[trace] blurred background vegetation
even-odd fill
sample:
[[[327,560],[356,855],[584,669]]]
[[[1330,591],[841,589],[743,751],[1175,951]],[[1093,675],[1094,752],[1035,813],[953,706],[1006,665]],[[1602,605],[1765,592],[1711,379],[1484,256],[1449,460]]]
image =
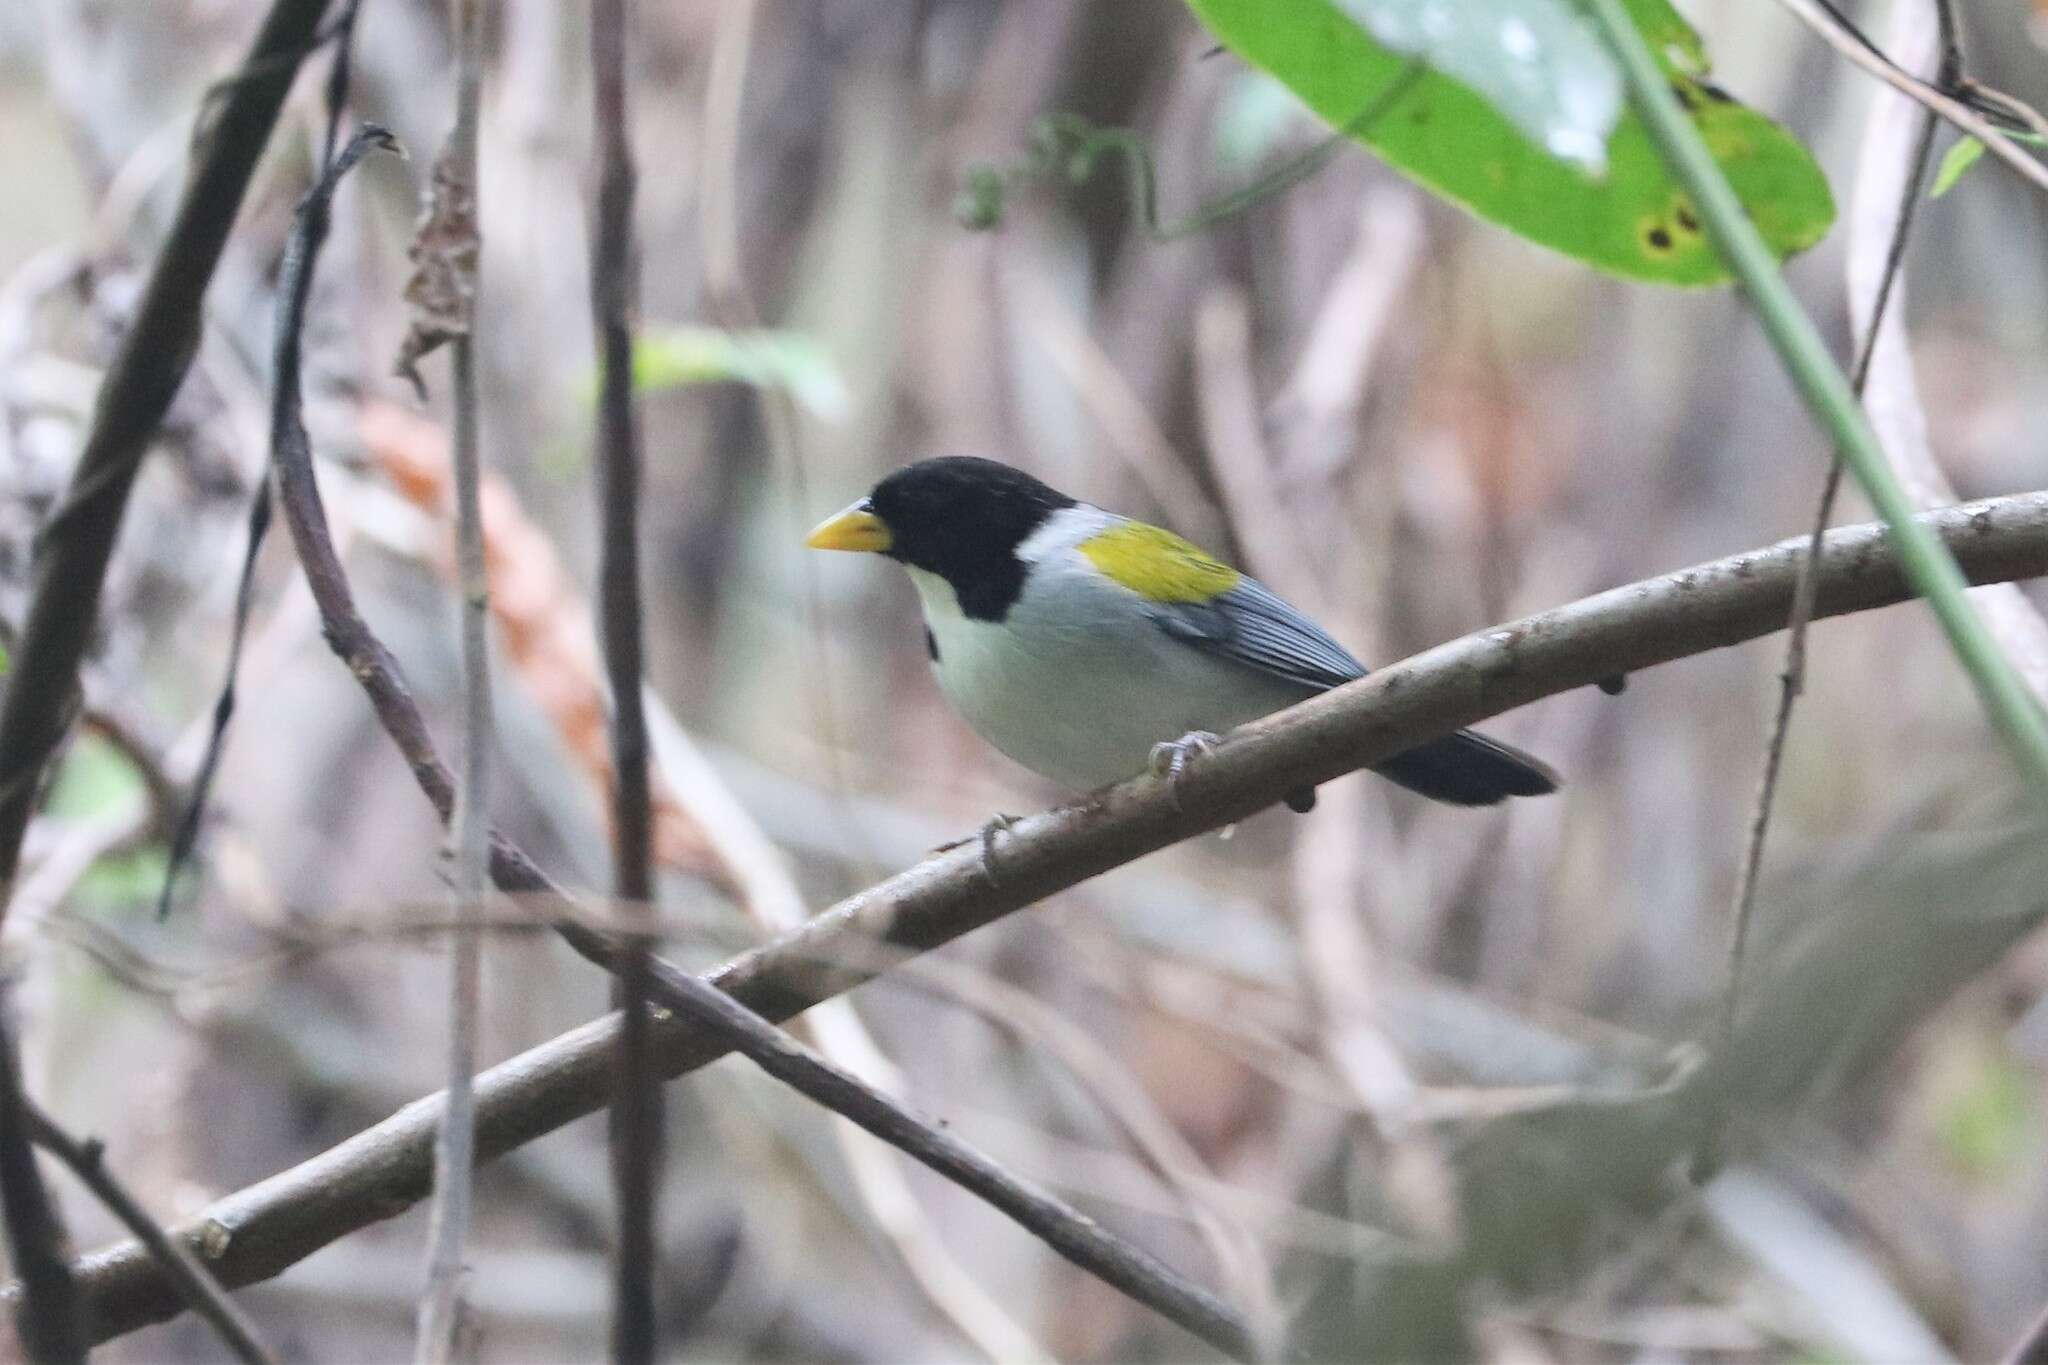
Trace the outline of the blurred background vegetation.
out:
[[[932,453],[986,454],[1229,553],[1374,662],[1625,581],[1805,531],[1827,453],[1737,296],[1624,285],[1472,220],[1349,147],[1307,182],[1186,240],[1152,241],[1115,178],[1011,194],[997,232],[964,231],[953,206],[966,167],[1015,160],[1054,111],[1135,127],[1154,149],[1166,218],[1238,189],[1324,136],[1282,89],[1221,52],[1177,0],[729,0],[639,6],[633,57],[643,273],[647,574],[653,688],[709,761],[707,783],[751,813],[816,909],[986,819],[1053,799],[946,710],[927,673],[911,591],[883,566],[802,552],[802,531],[901,462]],[[1307,1344],[1335,1356],[1372,1338],[1357,1312],[1404,1257],[1454,1237],[1448,1172],[1492,1117],[1544,1098],[1630,1091],[1682,1071],[1718,1011],[1738,863],[1781,652],[1765,641],[1547,702],[1487,726],[1565,773],[1561,796],[1480,813],[1433,808],[1368,777],[1332,785],[1312,817],[1269,814],[1058,897],[857,996],[861,1017],[918,1106],[1235,1298],[1264,1280]],[[283,541],[266,549],[242,699],[198,868],[158,924],[164,844],[221,678],[248,497],[265,461],[268,339],[281,241],[318,150],[318,81],[303,80],[210,297],[205,342],[130,513],[71,744],[8,922],[32,1088],[169,1216],[306,1158],[440,1084],[443,969],[408,921],[442,906],[438,828],[319,629]],[[1718,1176],[1624,1212],[1577,1206],[1556,1262],[1462,1277],[1449,1314],[1498,1359],[1979,1358],[2002,1351],[2048,1295],[2048,1023],[2040,942],[2001,943],[1972,982],[1919,1001],[1855,1072],[1731,1133]],[[678,1352],[754,1359],[1173,1358],[1198,1349],[949,1187],[860,1148],[805,1103],[730,1061],[672,1089],[664,1293]],[[593,365],[586,278],[591,153],[584,11],[572,0],[494,6],[482,156],[484,456],[497,477],[501,824],[572,885],[607,884],[600,759],[590,752]],[[33,534],[66,481],[98,382],[174,198],[206,87],[233,68],[262,9],[254,0],[43,0],[0,16],[0,619],[19,619]],[[357,590],[447,735],[455,716],[455,608],[441,495],[445,410],[389,378],[422,163],[450,118],[445,20],[433,0],[367,0],[358,33],[355,114],[391,127],[416,160],[373,159],[343,190],[307,333],[310,423]],[[1759,961],[1844,905],[1931,916],[1952,900],[2037,916],[2023,842],[1953,848],[2008,812],[2009,770],[1929,616],[1910,607],[1823,625],[1789,750],[1760,913]],[[2048,290],[2042,197],[1989,163],[1922,211],[1904,301],[1934,449],[1964,497],[2048,484]],[[580,1358],[602,1350],[610,1219],[601,1123],[588,1120],[527,1147],[483,1174],[474,1286],[485,1360]],[[407,1354],[425,1219],[420,1209],[340,1243],[243,1296],[291,1357],[370,1360]],[[1699,0],[1718,81],[1809,143],[1846,206],[1872,88],[1776,7]],[[490,947],[485,1048],[495,1061],[599,1013],[607,984],[550,941],[507,932]],[[695,791],[672,791],[663,831],[672,953],[708,965],[764,935],[735,909]],[[2048,12],[2011,0],[1963,9],[1972,73],[2035,104],[2048,102]],[[1788,266],[1802,299],[1847,353],[1841,228]],[[185,1320],[116,1343],[107,1360],[215,1359],[204,1330]],[[114,1235],[87,1201],[66,1198],[83,1246]],[[1875,978],[1923,967],[1872,949]]]

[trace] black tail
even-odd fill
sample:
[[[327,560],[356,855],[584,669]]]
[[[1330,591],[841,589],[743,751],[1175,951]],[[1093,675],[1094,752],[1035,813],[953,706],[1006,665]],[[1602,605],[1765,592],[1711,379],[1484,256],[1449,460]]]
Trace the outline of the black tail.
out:
[[[1560,780],[1553,770],[1532,756],[1471,731],[1462,731],[1400,754],[1375,767],[1378,773],[1430,799],[1463,806],[1494,805],[1511,796],[1541,796],[1556,791]]]

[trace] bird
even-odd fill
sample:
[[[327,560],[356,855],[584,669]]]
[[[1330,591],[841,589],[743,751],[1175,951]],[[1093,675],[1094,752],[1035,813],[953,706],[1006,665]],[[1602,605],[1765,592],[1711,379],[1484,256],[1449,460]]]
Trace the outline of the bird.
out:
[[[921,602],[927,654],[941,692],[979,735],[1009,758],[1074,793],[1094,792],[1147,771],[1177,778],[1183,767],[1231,729],[1363,676],[1367,669],[1311,619],[1252,578],[1171,531],[1080,501],[1005,463],[969,456],[943,456],[907,463],[807,535],[810,549],[878,553],[904,566]],[[1374,766],[1381,776],[1435,801],[1473,808],[1554,792],[1561,780],[1545,762],[1467,729],[1399,753]],[[1286,804],[1301,812],[1313,806],[1312,787],[1289,794]]]

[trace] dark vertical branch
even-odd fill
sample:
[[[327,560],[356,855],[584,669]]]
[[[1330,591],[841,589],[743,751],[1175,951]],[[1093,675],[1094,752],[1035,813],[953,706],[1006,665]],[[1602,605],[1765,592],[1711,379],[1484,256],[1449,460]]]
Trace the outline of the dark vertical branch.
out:
[[[24,835],[47,761],[64,734],[74,702],[78,666],[95,627],[106,570],[136,471],[196,352],[205,294],[253,171],[300,63],[315,41],[328,0],[276,0],[206,138],[206,147],[155,265],[138,311],[101,388],[89,433],[63,504],[43,532],[35,581],[0,712],[0,892],[11,893]]]
[[[652,911],[651,824],[647,742],[641,695],[643,667],[637,519],[641,460],[632,389],[632,349],[637,273],[632,231],[635,177],[629,134],[626,82],[626,0],[596,0],[592,13],[594,119],[600,159],[592,265],[592,298],[601,369],[598,433],[603,528],[600,566],[603,645],[612,700],[614,892],[622,913],[639,929]],[[635,932],[624,942],[616,995],[623,1012],[615,1090],[610,1114],[613,1170],[619,1227],[612,1343],[615,1361],[652,1362],[656,1353],[654,1293],[662,1132],[659,1083],[650,1065],[648,1029],[648,939]]]
[[[69,1266],[68,1242],[38,1170],[32,1145],[29,1113],[21,1088],[12,1028],[0,1003],[0,1212],[4,1217],[8,1250],[23,1289],[16,1311],[16,1329],[30,1365],[65,1365],[86,1360],[86,1348],[77,1290]]]

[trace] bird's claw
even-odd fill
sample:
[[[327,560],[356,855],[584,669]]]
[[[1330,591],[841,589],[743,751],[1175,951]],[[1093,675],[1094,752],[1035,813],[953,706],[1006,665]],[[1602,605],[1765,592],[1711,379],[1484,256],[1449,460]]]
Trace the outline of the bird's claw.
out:
[[[980,842],[982,870],[992,884],[998,880],[992,861],[997,835],[1010,833],[1017,822],[1017,817],[999,811],[992,816],[976,833],[941,844],[934,849],[933,853],[944,853],[963,847],[971,842]]]
[[[1166,783],[1171,790],[1176,792],[1175,801],[1178,805],[1177,784],[1189,766],[1196,758],[1214,751],[1223,742],[1215,733],[1204,731],[1193,731],[1176,740],[1156,744],[1150,752],[1149,765],[1153,775]]]

